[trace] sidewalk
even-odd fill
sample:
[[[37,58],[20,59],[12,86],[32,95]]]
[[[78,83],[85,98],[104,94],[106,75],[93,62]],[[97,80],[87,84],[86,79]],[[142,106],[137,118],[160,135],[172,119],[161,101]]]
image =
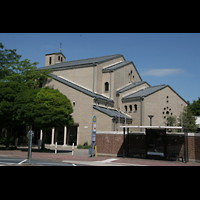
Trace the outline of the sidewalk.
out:
[[[200,166],[200,163],[196,162],[191,162],[185,163],[178,161],[173,161],[153,160],[147,159],[131,158],[113,157],[99,156],[95,157],[91,157],[88,153],[88,149],[75,149],[74,154],[73,156],[70,149],[71,148],[66,148],[62,149],[62,147],[58,147],[58,152],[56,155],[53,151],[49,153],[50,152],[32,152],[32,159],[42,160],[47,161],[60,162],[65,161],[65,162],[69,161],[70,162],[75,160],[77,164],[79,160],[81,164],[82,163],[88,163],[89,166],[93,161],[98,161],[105,162],[105,160],[114,160],[109,163],[118,163],[130,165],[130,164],[135,165],[159,166]],[[0,157],[9,157],[27,159],[27,147],[24,147],[20,149],[22,150],[0,150]],[[54,149],[54,147],[51,148]],[[94,162],[97,163],[99,162]]]

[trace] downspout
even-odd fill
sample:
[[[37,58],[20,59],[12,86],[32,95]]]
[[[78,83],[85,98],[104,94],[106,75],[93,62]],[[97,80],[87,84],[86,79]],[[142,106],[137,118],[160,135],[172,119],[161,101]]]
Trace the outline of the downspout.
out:
[[[140,116],[140,126],[142,126],[142,102],[144,98],[142,97],[140,97],[141,103]],[[140,132],[142,132],[142,128],[141,127]]]
[[[93,92],[94,94],[94,89],[95,77],[95,66],[97,66],[94,62],[93,64]]]
[[[111,98],[111,70],[110,72],[110,100]]]

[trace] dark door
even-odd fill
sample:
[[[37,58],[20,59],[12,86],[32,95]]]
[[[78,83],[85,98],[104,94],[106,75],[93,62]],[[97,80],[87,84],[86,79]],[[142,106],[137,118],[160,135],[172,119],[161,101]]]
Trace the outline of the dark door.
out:
[[[148,128],[147,130],[146,128],[146,152],[147,158],[165,158],[166,156],[166,129],[152,129]]]

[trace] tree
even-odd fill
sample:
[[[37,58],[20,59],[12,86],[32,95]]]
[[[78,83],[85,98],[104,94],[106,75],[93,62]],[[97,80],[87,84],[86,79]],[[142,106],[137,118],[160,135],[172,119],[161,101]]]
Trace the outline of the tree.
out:
[[[42,89],[40,88],[36,88],[38,89],[30,89],[23,91],[17,95],[16,99],[15,100],[15,106],[14,104],[15,113],[14,118],[20,122],[22,124],[24,124],[28,126],[32,126],[34,125],[35,113],[36,106],[35,105],[35,101],[37,93]]]
[[[74,122],[72,117],[71,114],[73,111],[72,105],[70,101],[66,96],[59,92],[59,90],[47,87],[46,87],[44,88],[43,88],[38,92],[34,101],[35,103],[35,124],[37,127],[46,128],[60,127],[66,125],[72,125]]]
[[[166,122],[163,122],[168,126],[172,126],[176,125],[176,120],[177,122],[176,117],[177,116],[169,116],[168,118],[167,116]]]
[[[16,53],[16,49],[10,50],[12,49],[4,49],[4,47],[2,43],[0,43],[0,79],[5,79],[5,77],[11,75],[12,71],[10,68],[10,66],[16,62],[16,60],[21,58],[21,55],[19,55]]]
[[[40,70],[36,71],[37,67],[35,66],[39,63],[37,62],[30,63],[30,60],[26,59],[25,59],[21,61],[18,60],[22,57],[16,53],[16,49],[10,50],[12,49],[4,49],[4,47],[1,42],[0,44],[0,80],[1,82],[10,81],[15,81],[19,83],[22,83],[33,89],[40,87],[42,87],[43,82],[48,78],[52,78],[47,76],[50,72],[51,74],[51,69]]]
[[[182,118],[183,120],[183,127],[187,127],[189,132],[194,132],[192,133],[196,132],[197,128],[196,121],[196,119],[193,114],[189,106],[185,106],[183,109],[183,111],[180,115],[178,119],[179,123],[178,122],[178,126],[181,126],[182,125],[181,120]]]
[[[6,79],[12,81],[16,81],[20,83],[22,83],[28,86],[29,88],[34,89],[40,87],[42,87],[43,82],[48,78],[52,78],[47,75],[50,73],[51,73],[51,69],[39,70],[37,72],[36,68],[37,70],[36,64],[37,66],[38,62],[30,63],[30,60],[26,59],[19,62],[17,59],[10,67],[12,68],[12,72],[8,77],[7,75]]]
[[[200,116],[200,98],[199,96],[197,102],[195,99],[192,104],[189,102],[188,101],[188,106],[189,106],[194,116]]]
[[[6,147],[9,147],[9,142],[12,131],[12,130],[19,122],[19,121],[15,119],[14,114],[15,116],[15,100],[18,94],[23,91],[27,89],[27,87],[22,84],[15,82],[12,81],[8,82],[0,82],[0,126],[1,128],[5,128],[7,131],[7,138]]]

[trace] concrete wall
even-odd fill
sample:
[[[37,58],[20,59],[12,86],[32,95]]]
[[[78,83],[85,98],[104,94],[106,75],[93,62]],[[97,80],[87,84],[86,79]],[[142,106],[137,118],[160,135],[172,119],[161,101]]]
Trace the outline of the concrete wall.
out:
[[[82,144],[87,141],[89,145],[91,141],[91,132],[92,118],[95,114],[97,118],[97,129],[104,131],[105,130],[109,130],[109,131],[113,130],[113,124],[112,119],[108,116],[94,109],[93,110],[94,101],[93,103],[93,98],[72,88],[52,79],[46,86],[49,86],[59,90],[62,94],[66,95],[69,100],[70,100],[72,104],[75,103],[75,105],[73,108],[73,113],[72,115],[74,119],[74,123],[79,125],[78,142],[78,144]]]
[[[173,90],[172,91],[170,87],[167,87],[151,95],[147,96],[144,100],[144,107],[145,105],[144,114],[144,124],[142,125],[150,125],[150,120],[148,116],[149,115],[154,115],[153,119],[152,120],[152,125],[155,126],[159,125],[160,126],[165,125],[164,123],[169,116],[175,116],[178,118],[180,114],[182,111],[183,107],[187,105]],[[169,114],[165,114],[168,112],[169,112]],[[183,105],[181,108],[181,104]]]

